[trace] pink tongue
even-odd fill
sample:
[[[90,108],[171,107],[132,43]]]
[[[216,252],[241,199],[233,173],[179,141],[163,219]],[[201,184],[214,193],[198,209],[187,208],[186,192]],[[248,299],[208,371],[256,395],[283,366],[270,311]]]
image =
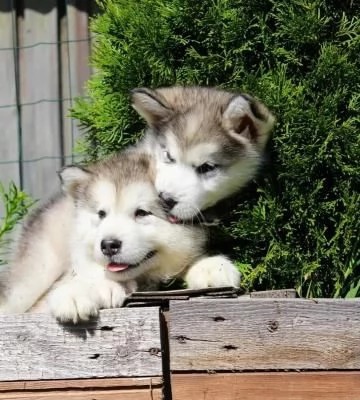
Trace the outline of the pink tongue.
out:
[[[111,263],[107,265],[107,269],[111,272],[116,272],[124,270],[125,270],[130,266],[127,264],[121,264]]]
[[[169,214],[168,219],[170,223],[175,223],[179,222],[178,218],[174,216],[170,215]]]

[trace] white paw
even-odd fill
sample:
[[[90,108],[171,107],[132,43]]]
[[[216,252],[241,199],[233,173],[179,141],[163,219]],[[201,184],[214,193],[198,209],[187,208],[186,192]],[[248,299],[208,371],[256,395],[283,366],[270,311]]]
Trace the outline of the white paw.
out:
[[[75,323],[88,320],[92,316],[96,316],[100,308],[97,296],[92,286],[79,280],[74,279],[59,286],[49,295],[49,306],[52,313],[60,322],[71,322]]]
[[[105,280],[96,285],[96,289],[98,297],[98,301],[101,308],[112,308],[121,307],[126,297],[125,289],[123,285],[117,282],[109,280]]]
[[[189,289],[198,289],[212,287],[222,287],[224,286],[239,287],[240,283],[241,275],[234,264],[224,256],[219,255],[217,256],[209,257],[202,259],[191,266],[187,272],[184,278]]]

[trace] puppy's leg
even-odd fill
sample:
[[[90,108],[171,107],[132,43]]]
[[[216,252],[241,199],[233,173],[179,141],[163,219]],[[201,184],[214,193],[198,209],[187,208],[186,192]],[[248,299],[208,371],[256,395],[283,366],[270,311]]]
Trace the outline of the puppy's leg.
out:
[[[61,322],[71,322],[76,323],[87,320],[93,316],[97,316],[100,309],[109,308],[121,307],[127,295],[128,286],[123,284],[107,279],[99,273],[88,276],[76,276],[61,284],[50,293],[48,302],[51,313]]]
[[[2,271],[0,276],[2,293],[0,296],[0,314],[23,313],[30,309],[42,295],[44,295],[53,283],[61,276],[64,271],[64,261],[59,254],[56,253],[48,243],[34,239],[34,240],[27,252],[13,261],[6,271]]]
[[[189,268],[185,274],[184,279],[187,284],[187,287],[191,289],[198,289],[212,287],[219,287],[226,286],[239,287],[240,283],[241,275],[235,265],[227,258],[221,255],[204,258],[198,261]]]

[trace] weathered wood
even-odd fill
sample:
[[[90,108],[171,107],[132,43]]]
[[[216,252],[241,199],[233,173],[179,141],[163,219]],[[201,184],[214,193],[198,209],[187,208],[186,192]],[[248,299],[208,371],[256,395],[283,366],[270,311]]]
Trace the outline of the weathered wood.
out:
[[[87,0],[75,0],[66,3],[66,12],[61,21],[61,72],[62,76],[61,83],[63,101],[62,102],[63,136],[63,145],[65,157],[65,163],[69,164],[80,159],[75,159],[73,153],[73,148],[80,135],[80,131],[78,125],[75,120],[69,118],[69,108],[74,105],[73,101],[77,97],[85,95],[84,84],[89,79],[91,71],[89,64],[90,48],[89,25],[89,14],[91,3]]]
[[[62,399],[64,398],[81,400],[106,399],[143,400],[150,400],[161,399],[162,385],[162,380],[159,376],[149,378],[125,378],[73,380],[39,381],[11,382],[0,382],[0,399]]]
[[[23,380],[68,379],[102,377],[129,377],[158,376],[162,375],[159,315],[159,308],[150,308],[102,310],[98,321],[92,321],[85,325],[64,327],[56,323],[54,319],[50,316],[38,314],[29,314],[0,316],[1,333],[0,338],[0,381]]]
[[[172,374],[172,400],[178,400],[241,400],[346,400],[358,400],[360,391],[360,372],[311,372],[293,373],[250,373],[216,374]]]
[[[19,185],[19,166],[18,161],[19,153],[18,130],[18,120],[16,102],[15,61],[14,52],[12,48],[15,44],[13,34],[15,28],[12,24],[16,24],[15,11],[11,6],[12,0],[3,0],[3,10],[0,14],[0,125],[0,180],[6,187],[11,180]],[[3,214],[3,205],[0,203],[0,218]]]
[[[295,289],[281,289],[279,290],[273,290],[265,291],[251,292],[250,294],[250,298],[296,298],[297,294]]]
[[[21,400],[61,400],[65,399],[74,400],[148,400],[162,400],[162,393],[161,389],[133,389],[129,390],[115,389],[93,390],[85,391],[81,390],[75,391],[74,390],[42,392],[21,392],[7,393],[3,395],[0,392],[0,400],[7,400],[14,399]]]
[[[23,165],[24,189],[36,198],[44,199],[58,189],[59,185],[55,172],[60,168],[62,155],[60,129],[59,76],[58,37],[58,13],[56,0],[48,0],[42,7],[41,1],[31,0],[24,0],[22,3],[24,8],[23,15],[19,22],[20,65],[21,87],[20,91],[22,107],[21,113],[22,121],[22,143],[23,157],[27,162]]]
[[[163,382],[161,377],[143,377],[141,378],[99,378],[95,379],[55,380],[20,381],[16,381],[0,382],[0,392],[13,391],[21,391],[25,390],[30,391],[41,390],[64,389],[114,388],[118,388],[120,387],[125,389],[140,388],[154,388],[161,387]]]
[[[231,370],[265,370],[310,369],[314,370],[327,369],[360,369],[360,302],[347,300],[310,300],[294,299],[206,300],[199,299],[193,302],[170,302],[170,349],[171,371]]]

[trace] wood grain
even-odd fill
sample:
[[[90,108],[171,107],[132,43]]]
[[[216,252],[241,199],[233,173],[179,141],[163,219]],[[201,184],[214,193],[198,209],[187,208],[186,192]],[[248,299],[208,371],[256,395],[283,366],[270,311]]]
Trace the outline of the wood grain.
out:
[[[19,152],[17,136],[18,136],[18,120],[16,102],[15,65],[15,59],[14,52],[12,48],[15,44],[13,34],[14,30],[13,23],[16,23],[15,12],[11,6],[12,0],[3,0],[3,6],[4,10],[0,12],[0,50],[0,80],[0,121],[1,125],[0,132],[0,180],[6,187],[12,180],[18,185],[20,181],[19,172],[19,166],[18,162]],[[0,202],[0,217],[4,216],[4,210],[2,202]]]
[[[60,399],[93,400],[107,399],[142,400],[160,400],[162,391],[162,379],[159,377],[151,377],[149,378],[127,378],[72,380],[40,381],[10,382],[0,382],[0,399]]]
[[[290,372],[286,373],[245,373],[223,374],[172,374],[172,400],[279,400],[358,400],[360,391],[360,372],[306,372],[296,373]]]
[[[93,321],[85,325],[64,327],[56,323],[54,319],[50,316],[38,314],[29,314],[0,316],[1,333],[0,338],[0,381],[23,380],[65,379],[104,377],[129,377],[158,376],[162,375],[159,317],[159,310],[155,306],[150,308],[103,310],[98,321]]]
[[[120,388],[129,390],[135,388],[141,389],[142,388],[154,388],[161,387],[163,382],[162,377],[145,377],[141,378],[106,378],[88,379],[48,380],[26,381],[16,381],[0,382],[0,392],[13,391],[36,391],[34,390],[70,389],[109,388]]]
[[[58,13],[56,0],[48,0],[44,11],[40,10],[40,2],[33,0],[24,0],[22,3],[24,8],[22,16],[19,20],[19,43],[21,47],[19,56],[21,85],[20,92],[22,106],[21,110],[22,126],[22,144],[23,158],[28,161],[23,166],[24,186],[25,190],[37,199],[45,199],[59,189],[59,183],[55,172],[60,169],[62,152],[60,125],[60,113],[58,31]]]
[[[296,298],[297,294],[295,289],[279,289],[279,290],[259,291],[255,291],[250,293],[250,298]]]
[[[93,390],[85,391],[81,390],[75,391],[74,390],[64,391],[36,392],[11,392],[3,394],[0,393],[0,400],[7,400],[14,399],[21,400],[61,400],[65,399],[74,400],[148,400],[162,400],[162,389],[148,389],[120,390],[114,389],[104,390]]]
[[[61,88],[63,100],[62,103],[62,116],[63,120],[62,124],[63,130],[62,134],[63,140],[63,146],[65,157],[65,163],[70,164],[80,160],[78,156],[75,160],[73,153],[73,148],[77,140],[80,136],[80,130],[76,121],[69,117],[69,110],[74,104],[74,98],[85,95],[84,85],[86,81],[90,78],[91,70],[89,64],[90,49],[89,18],[89,12],[92,4],[87,0],[74,0],[66,3],[66,12],[61,21]]]
[[[286,299],[214,300],[208,301],[199,299],[194,302],[170,302],[170,358],[172,371],[243,370],[283,370],[360,369],[360,302],[347,300],[320,300],[316,301],[296,299]]]

